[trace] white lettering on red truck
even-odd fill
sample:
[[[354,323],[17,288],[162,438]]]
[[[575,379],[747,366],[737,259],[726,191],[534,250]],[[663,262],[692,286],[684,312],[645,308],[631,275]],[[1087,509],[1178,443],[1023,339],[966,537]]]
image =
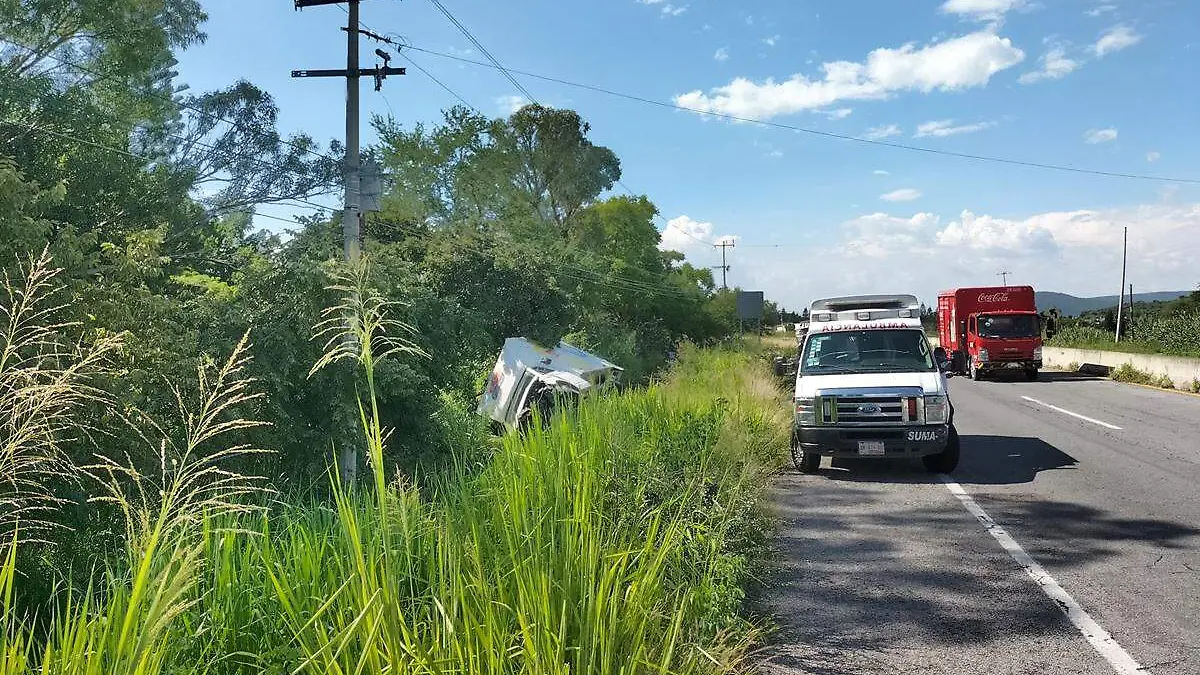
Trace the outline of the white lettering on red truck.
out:
[[[981,293],[978,297],[978,302],[983,303],[988,303],[1009,302],[1009,293],[1005,292],[997,292],[995,293]]]

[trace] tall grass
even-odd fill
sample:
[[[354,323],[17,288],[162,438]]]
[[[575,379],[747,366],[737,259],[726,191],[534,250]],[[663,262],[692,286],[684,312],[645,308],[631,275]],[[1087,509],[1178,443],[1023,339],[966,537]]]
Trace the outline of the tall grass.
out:
[[[175,455],[196,457],[185,476],[168,476],[175,465],[164,459],[162,477],[149,482],[126,463],[100,460],[88,470],[111,486],[109,496],[129,515],[128,559],[105,567],[86,591],[61,593],[47,636],[35,636],[6,610],[0,674],[51,673],[712,673],[737,671],[757,633],[740,607],[768,528],[757,504],[767,476],[782,463],[787,415],[766,366],[745,353],[688,349],[670,377],[647,388],[585,401],[577,411],[563,411],[523,435],[506,435],[487,467],[444,474],[417,486],[400,475],[389,475],[383,461],[389,432],[379,425],[373,373],[381,358],[410,358],[419,354],[369,289],[352,277],[340,286],[348,300],[329,313],[328,355],[317,367],[345,361],[359,370],[360,423],[371,479],[346,488],[331,467],[332,502],[274,504],[270,512],[245,507],[256,485],[215,465],[251,448],[221,445],[221,434],[242,428],[230,408],[250,396],[239,375],[245,354],[236,352],[218,377],[203,381],[200,412],[186,416],[188,430]],[[0,566],[0,590],[7,603],[12,591],[12,565]]]
[[[90,344],[70,341],[65,335],[78,324],[57,320],[63,305],[57,302],[55,279],[59,271],[53,268],[47,251],[39,256],[29,259],[18,279],[5,272],[2,283],[4,297],[0,299],[0,540],[10,539],[19,530],[24,537],[34,536],[54,523],[49,519],[57,500],[48,486],[53,480],[74,478],[74,473],[60,450],[62,444],[82,429],[75,415],[82,406],[103,396],[88,383],[109,370],[110,358],[122,345],[122,335],[102,335]]]
[[[1054,346],[1100,349],[1140,353],[1163,354],[1182,356],[1200,357],[1200,314],[1186,313],[1168,316],[1157,316],[1145,319],[1136,319],[1123,335],[1121,343],[1115,343],[1115,333],[1096,327],[1080,325],[1067,326],[1049,342]]]

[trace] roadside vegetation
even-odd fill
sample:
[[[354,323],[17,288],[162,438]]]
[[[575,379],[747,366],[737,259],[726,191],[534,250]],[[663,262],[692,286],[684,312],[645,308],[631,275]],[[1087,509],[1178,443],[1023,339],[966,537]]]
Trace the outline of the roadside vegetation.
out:
[[[1117,320],[1115,308],[1085,313],[1079,317],[1061,320],[1059,333],[1047,344],[1055,346],[1137,353],[1200,357],[1200,290],[1173,301],[1137,302],[1127,313],[1132,313],[1132,320],[1127,314],[1123,319],[1122,339],[1120,343],[1115,342]]]
[[[523,436],[509,435],[490,447],[460,448],[477,459],[415,482],[386,458],[390,431],[381,420],[375,383],[387,365],[424,358],[409,329],[387,318],[388,305],[358,275],[338,285],[346,298],[330,315],[356,317],[347,336],[332,322],[329,349],[311,371],[347,365],[355,371],[360,438],[370,475],[362,484],[345,489],[336,470],[326,476],[332,499],[284,499],[247,460],[270,452],[237,439],[264,424],[250,415],[264,398],[250,375],[251,345],[244,337],[224,361],[201,368],[189,387],[179,387],[175,420],[126,420],[159,470],[139,468],[135,452],[118,457],[98,453],[89,465],[61,461],[29,436],[79,429],[75,403],[90,396],[83,366],[105,360],[107,342],[70,355],[64,371],[26,355],[44,344],[7,342],[23,358],[4,371],[3,407],[29,411],[29,433],[9,437],[6,455],[42,467],[43,476],[97,489],[92,503],[113,505],[120,531],[111,549],[88,565],[48,569],[50,592],[38,603],[24,592],[22,561],[30,550],[43,554],[50,539],[24,535],[25,512],[50,514],[66,506],[49,494],[34,494],[2,514],[8,537],[0,563],[0,673],[259,673],[450,672],[499,673],[733,672],[739,668],[758,629],[742,616],[742,601],[769,528],[758,506],[768,476],[781,465],[788,416],[764,363],[745,351],[686,347],[670,375],[643,388],[591,400]],[[53,307],[35,301],[16,333],[37,335],[53,324]],[[65,394],[45,400],[39,378],[54,382]]]
[[[1155,374],[1140,370],[1130,364],[1126,363],[1113,370],[1111,374],[1112,379],[1116,381],[1157,387],[1167,389],[1175,389],[1176,385],[1166,374]]]
[[[1066,323],[1055,337],[1046,343],[1051,346],[1148,354],[1159,354],[1200,358],[1200,312],[1192,313],[1134,319],[1127,331],[1122,334],[1121,342],[1115,342],[1115,329],[1111,331],[1101,327],[1079,323]]]
[[[734,669],[755,632],[738,610],[765,529],[755,506],[766,472],[777,466],[785,421],[766,367],[746,354],[713,348],[736,334],[735,289],[718,289],[710,272],[661,247],[658,210],[646,196],[616,196],[622,166],[613,152],[590,141],[590,125],[573,111],[528,106],[501,120],[456,107],[435,124],[405,127],[388,118],[372,120],[380,143],[364,151],[395,178],[363,225],[363,266],[343,268],[340,216],[316,204],[340,185],[340,144],[277,131],[278,109],[268,94],[246,81],[208,92],[190,92],[172,71],[176,51],[204,40],[202,8],[194,0],[51,2],[0,5],[0,405],[0,673],[294,672],[716,672]],[[493,438],[474,405],[504,339],[515,335],[552,345],[563,339],[624,366],[624,390],[521,438]],[[256,210],[270,203],[286,222],[272,231],[255,231]],[[351,340],[338,336],[345,315],[360,316]],[[763,322],[778,323],[781,311],[768,302]],[[669,376],[663,369],[676,349],[684,355]]]

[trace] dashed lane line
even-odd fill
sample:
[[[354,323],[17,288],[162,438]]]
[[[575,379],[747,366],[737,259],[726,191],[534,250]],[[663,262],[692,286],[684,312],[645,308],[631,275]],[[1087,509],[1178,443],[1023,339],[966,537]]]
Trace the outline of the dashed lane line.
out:
[[[1025,400],[1069,416],[1113,430],[1123,430],[1121,427],[1076,413],[1071,411],[1027,396],[1020,397]]]

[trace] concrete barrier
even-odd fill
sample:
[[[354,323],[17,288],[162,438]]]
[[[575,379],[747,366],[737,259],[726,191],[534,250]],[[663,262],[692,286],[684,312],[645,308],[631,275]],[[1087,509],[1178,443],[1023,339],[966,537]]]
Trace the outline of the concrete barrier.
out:
[[[1126,364],[1141,371],[1157,376],[1164,375],[1171,379],[1176,388],[1190,390],[1194,381],[1200,381],[1200,359],[1174,356],[1128,353],[1108,351],[1044,346],[1043,351],[1043,360],[1046,366],[1051,368],[1064,369],[1074,362],[1083,372],[1094,372],[1101,368],[1106,372]]]

